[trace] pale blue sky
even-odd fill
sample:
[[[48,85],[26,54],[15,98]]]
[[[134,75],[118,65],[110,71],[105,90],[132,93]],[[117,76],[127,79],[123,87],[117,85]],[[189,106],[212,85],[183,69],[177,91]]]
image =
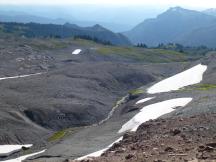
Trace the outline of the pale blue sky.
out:
[[[154,5],[167,6],[180,6],[194,8],[216,8],[216,0],[0,0],[0,4],[2,5],[5,4],[9,4],[24,5],[22,4],[29,5],[59,5],[78,4],[99,4],[120,5],[141,5],[150,6]]]

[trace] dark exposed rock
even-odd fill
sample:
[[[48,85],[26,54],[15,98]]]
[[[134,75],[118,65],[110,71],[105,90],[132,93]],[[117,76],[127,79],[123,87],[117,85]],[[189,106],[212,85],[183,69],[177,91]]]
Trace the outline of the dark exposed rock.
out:
[[[163,150],[166,152],[174,152],[175,149],[171,147],[167,147]]]
[[[173,135],[173,136],[177,135],[181,133],[181,130],[177,129],[173,129],[175,130],[171,130],[171,132]]]
[[[215,148],[216,148],[216,143],[214,142],[213,143],[209,143],[205,145]]]
[[[133,154],[129,154],[125,156],[125,158],[126,160],[131,159],[135,156]]]

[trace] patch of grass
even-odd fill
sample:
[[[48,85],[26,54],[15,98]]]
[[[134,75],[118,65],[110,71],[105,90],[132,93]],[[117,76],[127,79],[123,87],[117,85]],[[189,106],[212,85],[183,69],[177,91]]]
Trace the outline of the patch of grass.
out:
[[[73,40],[72,39],[73,43],[74,43],[78,45],[87,46],[100,46],[100,45],[94,42],[95,41],[81,39],[77,38],[79,39]]]
[[[154,51],[162,54],[171,55],[180,55],[180,56],[184,54],[181,53],[176,51],[163,49],[151,49]]]
[[[63,130],[59,131],[55,133],[50,137],[49,137],[48,141],[51,142],[56,141],[62,139],[65,135],[66,134],[66,130]]]
[[[129,93],[131,95],[137,95],[145,93],[144,92],[144,90],[138,89],[133,89],[135,90],[130,90]]]
[[[211,90],[216,88],[216,84],[197,84],[197,85],[186,87],[180,90],[197,90],[206,91]]]
[[[129,100],[132,100],[138,97],[145,92],[143,91],[145,90],[139,89],[133,89],[135,90],[130,90],[129,93]]]
[[[72,38],[59,39],[53,38],[46,38],[42,39],[38,38],[32,38],[31,45],[40,50],[59,49],[66,48],[72,45],[82,46],[89,47],[89,46],[92,47],[102,46],[94,42],[89,40],[77,39],[75,40]]]
[[[199,101],[206,101],[210,98],[207,96],[200,98]]]
[[[66,40],[57,39],[51,38],[46,38],[42,39],[34,38],[36,39],[31,39],[31,42],[29,44],[39,50],[48,50],[65,48],[69,46],[70,44],[70,42]]]
[[[131,47],[124,47],[110,46],[106,46],[99,48],[98,51],[100,54],[108,55],[111,54],[121,54],[125,53],[123,54],[128,55],[134,52],[135,52],[133,48]]]
[[[194,88],[198,90],[208,90],[215,89],[216,88],[216,84],[197,84],[199,85],[195,85]]]
[[[102,46],[97,49],[97,52],[102,55],[111,56],[118,56],[126,58],[131,59],[138,61],[147,62],[157,63],[172,62],[174,61],[179,62],[185,61],[187,60],[187,56],[185,54],[178,52],[170,50],[158,49],[149,49],[133,47],[106,46]]]
[[[53,142],[58,141],[67,136],[71,135],[84,128],[85,128],[85,126],[81,127],[83,126],[79,127],[77,127],[67,128],[54,133],[51,137],[48,138],[48,142]]]
[[[25,155],[33,153],[33,152],[30,148],[26,150],[23,150],[23,152]]]

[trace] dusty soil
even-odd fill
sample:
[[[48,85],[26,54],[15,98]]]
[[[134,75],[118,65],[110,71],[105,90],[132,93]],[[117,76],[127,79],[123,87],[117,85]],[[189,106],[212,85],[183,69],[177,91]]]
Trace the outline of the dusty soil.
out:
[[[164,119],[158,119],[153,121],[149,121],[145,123],[140,126],[136,133],[128,133],[124,135],[123,141],[116,144],[106,152],[99,158],[83,160],[82,162],[138,162],[153,161],[157,162],[170,161],[215,161],[216,157],[216,115],[215,113],[213,114],[203,114],[195,116],[187,117],[179,117]]]

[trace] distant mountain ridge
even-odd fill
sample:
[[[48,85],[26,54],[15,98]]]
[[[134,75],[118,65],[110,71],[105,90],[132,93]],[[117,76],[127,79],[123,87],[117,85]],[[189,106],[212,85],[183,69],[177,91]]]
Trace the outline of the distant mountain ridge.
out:
[[[76,24],[83,27],[92,26],[95,24],[100,24],[104,26],[110,30],[115,31],[113,32],[120,31],[124,31],[133,27],[125,24],[118,24],[110,22],[92,21],[82,20],[78,20],[75,18],[71,16],[64,17],[58,16],[61,18],[49,18],[45,16],[40,16],[23,12],[11,11],[0,11],[0,22],[7,22],[26,23],[32,23],[49,24],[53,24],[62,25],[68,22],[69,23],[71,23]]]
[[[97,25],[90,27],[81,27],[77,25],[67,23],[63,25],[46,24],[32,23],[17,23],[1,22],[0,24],[1,28],[1,32],[14,34],[22,36],[31,37],[48,37],[65,38],[79,36],[87,36],[93,38],[95,38],[103,42],[110,42],[111,44],[118,45],[129,45],[131,44],[127,37],[126,37],[122,34],[118,33],[115,33],[99,25]]]
[[[214,16],[216,16],[216,8],[209,8],[211,9],[207,9],[203,11],[203,13]]]
[[[216,47],[216,44],[212,43],[216,41],[216,37],[211,39],[211,41],[206,41],[208,37],[214,35],[214,30],[211,29],[216,25],[216,16],[208,15],[202,12],[190,10],[179,7],[175,7],[169,9],[163,13],[159,15],[154,19],[148,19],[141,23],[135,27],[130,31],[123,33],[135,44],[140,43],[144,43],[150,46],[156,46],[160,43],[169,43],[171,42],[176,43],[180,43],[184,45],[192,45],[196,46],[203,45],[210,47]],[[203,31],[207,34],[203,37]],[[199,38],[199,40],[196,39]]]
[[[45,17],[28,14],[24,12],[20,12],[12,11],[11,12],[7,11],[0,11],[0,22],[9,22],[26,23],[32,23],[49,24],[49,23],[56,24],[64,24],[69,21],[70,20],[68,20],[61,18],[54,19]],[[70,21],[75,21],[74,17],[73,19],[72,17]]]

